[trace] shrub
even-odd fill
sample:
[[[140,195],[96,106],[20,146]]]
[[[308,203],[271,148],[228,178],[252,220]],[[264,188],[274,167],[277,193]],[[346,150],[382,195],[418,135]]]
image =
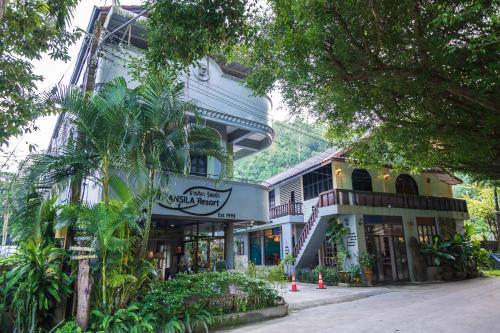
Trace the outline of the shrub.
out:
[[[96,309],[92,311],[91,322],[91,326],[92,332],[101,333],[123,333],[127,332],[134,333],[139,333],[154,332],[153,322],[155,318],[152,314],[142,311],[138,304],[132,304],[125,308],[119,309],[115,311],[103,311]]]
[[[143,302],[144,306],[144,312],[155,316],[158,328],[168,331],[189,331],[194,327],[206,327],[214,321],[214,316],[229,313],[247,311],[275,306],[281,301],[277,293],[267,282],[246,276],[240,273],[220,272],[222,273],[211,272],[190,275],[186,274],[178,274],[175,279],[161,282],[144,296]]]
[[[52,326],[52,315],[56,306],[61,302],[62,298],[70,294],[71,290],[71,278],[61,270],[62,259],[65,255],[64,250],[58,248],[51,244],[44,244],[34,241],[29,241],[20,245],[18,251],[15,255],[0,260],[0,266],[4,267],[5,271],[0,277],[0,300],[2,313],[8,312],[11,317],[5,319],[13,324],[15,332],[35,332]]]

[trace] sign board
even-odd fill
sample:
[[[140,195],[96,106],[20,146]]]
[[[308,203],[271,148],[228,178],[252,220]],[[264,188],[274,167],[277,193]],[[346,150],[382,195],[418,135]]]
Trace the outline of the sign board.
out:
[[[74,251],[78,251],[91,252],[95,252],[95,249],[91,247],[72,246],[71,247],[70,245],[69,250]]]
[[[232,188],[224,189],[218,189],[201,186],[196,186],[187,189],[180,194],[169,195],[169,199],[170,203],[167,204],[163,203],[159,203],[159,205],[166,208],[183,212],[190,215],[199,216],[206,216],[214,214],[221,210],[226,204],[231,196]]]
[[[347,237],[348,247],[355,247],[357,242],[357,237],[356,233],[352,232],[350,232]]]
[[[91,259],[97,258],[97,256],[95,255],[74,255],[76,256],[71,256],[70,259],[73,260]]]
[[[157,216],[176,217],[180,217],[189,218],[193,220],[230,220],[268,222],[268,190],[265,186],[234,181],[218,180],[204,177],[181,175],[171,175],[166,191],[169,195],[167,199],[159,201],[153,206],[153,214]]]

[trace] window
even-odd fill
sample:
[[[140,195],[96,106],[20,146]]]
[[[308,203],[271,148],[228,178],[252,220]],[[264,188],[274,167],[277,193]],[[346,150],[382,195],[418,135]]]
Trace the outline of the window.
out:
[[[366,170],[362,169],[355,169],[352,173],[352,189],[356,191],[367,191],[371,192],[373,191],[372,186],[372,182],[370,174]]]
[[[418,195],[418,188],[417,184],[413,178],[409,175],[405,174],[402,174],[397,177],[396,182],[396,193]]]
[[[321,193],[332,189],[333,188],[331,164],[322,167],[304,175],[303,178],[303,184],[304,200],[308,200],[317,197]]]
[[[191,156],[191,175],[194,175],[206,177],[207,175],[207,156],[193,155],[195,156]]]
[[[436,223],[434,219],[435,218],[429,218],[417,217],[416,220],[417,224],[418,234],[420,244],[431,244],[434,238],[438,235],[437,230]]]
[[[269,207],[274,207],[275,205],[275,191],[273,190],[272,189],[269,193]]]
[[[291,191],[290,196],[290,202],[294,203],[295,201],[295,191]]]

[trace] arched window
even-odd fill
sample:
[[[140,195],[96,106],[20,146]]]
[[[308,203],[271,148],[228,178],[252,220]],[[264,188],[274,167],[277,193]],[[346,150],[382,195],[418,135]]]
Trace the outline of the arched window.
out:
[[[395,185],[396,189],[396,193],[407,194],[418,195],[418,187],[416,182],[410,175],[406,174],[402,174],[397,177]]]
[[[370,174],[366,170],[362,169],[355,169],[352,173],[352,188],[353,190],[362,191],[373,191],[372,184],[372,182]]]

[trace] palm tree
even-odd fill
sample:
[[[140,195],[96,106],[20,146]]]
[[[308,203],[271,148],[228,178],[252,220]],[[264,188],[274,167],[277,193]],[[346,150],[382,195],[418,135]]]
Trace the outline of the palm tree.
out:
[[[144,185],[148,194],[147,207],[147,213],[141,249],[141,257],[144,257],[147,247],[152,219],[152,211],[154,200],[165,191],[171,173],[180,174],[190,173],[190,155],[206,155],[221,161],[224,166],[228,158],[226,153],[221,144],[221,136],[216,130],[206,125],[196,114],[196,107],[192,102],[183,100],[182,92],[183,86],[172,72],[162,71],[151,75],[135,91],[135,101],[138,111],[130,130],[128,140],[128,170],[138,181]]]

